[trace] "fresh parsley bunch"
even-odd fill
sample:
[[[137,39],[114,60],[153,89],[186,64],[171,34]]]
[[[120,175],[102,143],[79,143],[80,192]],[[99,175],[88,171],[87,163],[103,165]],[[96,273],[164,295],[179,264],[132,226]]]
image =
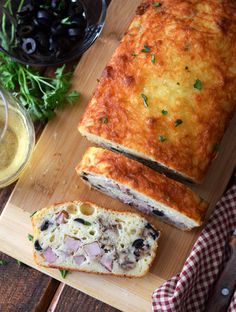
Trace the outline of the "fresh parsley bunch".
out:
[[[46,120],[52,118],[55,114],[55,109],[62,108],[67,104],[71,104],[78,99],[79,93],[75,91],[69,92],[71,85],[70,80],[73,73],[64,73],[65,65],[57,69],[54,77],[51,78],[43,76],[35,69],[21,64],[14,61],[4,53],[0,52],[0,85],[11,92],[27,110],[30,114],[33,120]]]

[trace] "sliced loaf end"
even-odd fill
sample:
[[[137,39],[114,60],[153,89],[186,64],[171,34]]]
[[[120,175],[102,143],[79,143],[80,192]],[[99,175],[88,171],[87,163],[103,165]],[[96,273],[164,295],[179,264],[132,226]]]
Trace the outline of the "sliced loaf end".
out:
[[[208,206],[206,202],[203,200],[188,187],[161,174],[136,161],[130,159],[122,155],[105,149],[92,147],[87,150],[80,164],[76,168],[77,172],[83,180],[94,188],[99,190],[108,195],[134,207],[146,213],[155,215],[165,222],[184,230],[189,230],[202,224]]]

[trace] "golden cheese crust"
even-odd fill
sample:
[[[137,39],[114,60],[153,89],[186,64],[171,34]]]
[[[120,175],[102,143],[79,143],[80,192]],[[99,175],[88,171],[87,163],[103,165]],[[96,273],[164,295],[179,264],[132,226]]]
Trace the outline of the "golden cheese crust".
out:
[[[134,160],[127,158],[121,154],[100,148],[90,147],[86,152],[81,162],[76,169],[77,173],[81,175],[82,171],[96,174],[100,174],[119,183],[123,184],[138,192],[139,192],[181,213],[195,221],[199,226],[203,221],[208,205],[205,201],[204,201],[188,187],[174,180],[168,178],[164,175],[157,172]]]
[[[236,2],[232,0],[219,1],[177,0],[160,0],[160,6],[153,4],[157,1],[147,0],[139,7],[129,28],[103,73],[99,83],[79,126],[79,130],[84,136],[89,134],[99,137],[100,143],[104,140],[118,144],[133,153],[163,165],[196,182],[202,181],[212,159],[215,155],[215,151],[235,110],[236,98]]]

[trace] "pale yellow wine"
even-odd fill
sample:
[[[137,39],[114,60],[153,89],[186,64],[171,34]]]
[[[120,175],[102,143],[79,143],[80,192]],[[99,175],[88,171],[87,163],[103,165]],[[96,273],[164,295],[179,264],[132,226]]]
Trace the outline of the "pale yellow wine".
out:
[[[17,173],[25,163],[28,157],[30,138],[27,125],[26,120],[22,113],[17,109],[10,106],[9,108],[8,127],[4,137],[0,142],[0,181],[17,174]],[[1,134],[4,127],[5,119],[5,110],[3,104],[0,99],[0,132]]]

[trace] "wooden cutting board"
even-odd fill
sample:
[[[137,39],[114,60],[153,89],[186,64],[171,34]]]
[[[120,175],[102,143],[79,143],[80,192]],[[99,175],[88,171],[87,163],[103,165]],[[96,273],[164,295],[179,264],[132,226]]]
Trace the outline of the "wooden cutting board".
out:
[[[164,281],[180,270],[196,239],[202,229],[197,229],[190,232],[183,232],[157,221],[153,217],[148,218],[162,231],[158,255],[151,272],[143,278],[137,279],[126,279],[93,275],[82,273],[70,273],[63,281],[57,270],[40,268],[34,264],[32,256],[32,243],[28,241],[27,234],[32,232],[29,214],[51,203],[69,200],[88,200],[109,208],[132,209],[96,191],[91,190],[80,181],[75,172],[74,168],[81,159],[89,143],[77,132],[77,124],[90,98],[102,71],[114,51],[133,16],[136,8],[141,0],[134,0],[130,1],[122,0],[117,1],[113,0],[109,7],[106,25],[102,35],[82,58],[76,70],[74,80],[74,88],[81,92],[82,96],[78,104],[66,109],[47,125],[36,147],[31,163],[18,182],[14,191],[0,219],[0,250],[5,253],[61,281],[117,308],[124,311],[135,312],[149,311],[151,307],[151,295],[154,289],[161,285]],[[223,140],[218,158],[213,163],[205,181],[202,185],[194,187],[201,196],[210,202],[209,214],[224,190],[236,164],[236,119],[234,119]]]

